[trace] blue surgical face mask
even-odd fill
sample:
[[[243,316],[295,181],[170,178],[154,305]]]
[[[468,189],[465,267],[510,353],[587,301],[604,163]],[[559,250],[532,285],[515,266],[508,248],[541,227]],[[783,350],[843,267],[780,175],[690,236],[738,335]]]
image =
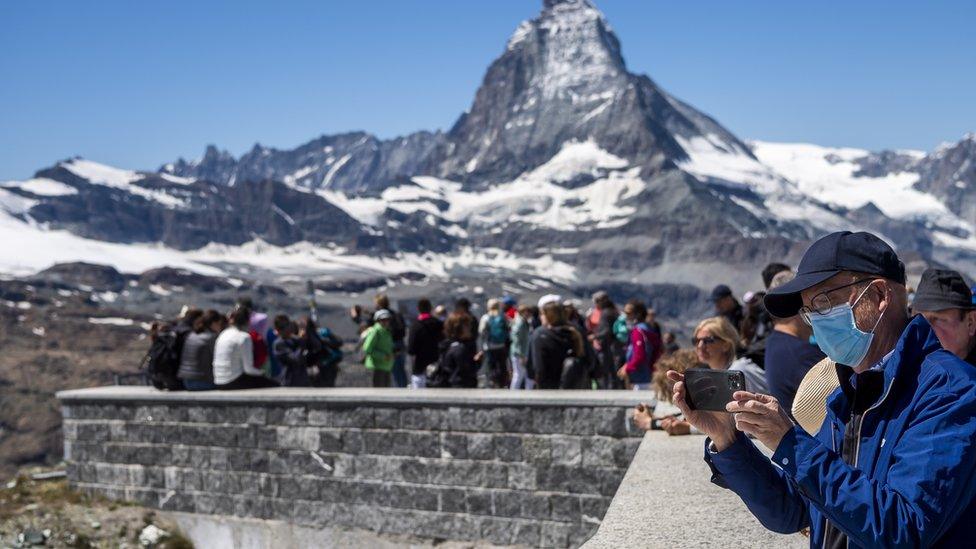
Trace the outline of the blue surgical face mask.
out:
[[[857,304],[869,288],[865,288],[852,305],[846,303],[832,307],[828,313],[824,314],[813,313],[809,315],[815,338],[818,345],[827,356],[836,363],[853,367],[858,366],[867,354],[874,337],[874,331],[883,316],[884,312],[880,315],[871,332],[864,332],[858,328],[853,311],[853,305]]]

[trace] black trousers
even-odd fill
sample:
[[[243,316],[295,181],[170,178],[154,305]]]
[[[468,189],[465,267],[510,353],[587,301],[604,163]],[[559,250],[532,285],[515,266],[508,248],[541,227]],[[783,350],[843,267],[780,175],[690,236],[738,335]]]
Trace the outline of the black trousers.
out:
[[[278,387],[280,386],[277,382],[262,376],[255,376],[243,374],[229,383],[221,385],[217,385],[217,389],[222,390],[237,390]]]

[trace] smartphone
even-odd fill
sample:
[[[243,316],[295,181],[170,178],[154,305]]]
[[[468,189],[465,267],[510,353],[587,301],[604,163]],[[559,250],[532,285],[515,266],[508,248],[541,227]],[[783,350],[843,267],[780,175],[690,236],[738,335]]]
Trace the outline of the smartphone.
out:
[[[708,368],[692,368],[685,371],[686,400],[691,410],[726,411],[726,405],[733,400],[732,396],[735,391],[745,390],[745,377],[742,371],[716,370]]]

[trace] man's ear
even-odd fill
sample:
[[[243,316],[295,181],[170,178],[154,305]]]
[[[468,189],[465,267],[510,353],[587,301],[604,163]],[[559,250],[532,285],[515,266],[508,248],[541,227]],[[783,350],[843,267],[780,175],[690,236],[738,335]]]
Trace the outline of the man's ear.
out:
[[[893,296],[893,290],[886,281],[882,280],[882,284],[878,285],[871,283],[874,291],[878,293],[880,297],[878,306],[879,312],[884,312],[891,305]]]
[[[972,310],[967,313],[966,317],[967,331],[970,337],[976,336],[976,310]]]

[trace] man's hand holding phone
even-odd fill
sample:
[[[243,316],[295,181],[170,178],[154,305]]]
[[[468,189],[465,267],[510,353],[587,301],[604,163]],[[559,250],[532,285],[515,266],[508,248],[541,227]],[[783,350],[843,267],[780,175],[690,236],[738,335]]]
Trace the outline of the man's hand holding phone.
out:
[[[681,411],[688,422],[700,431],[710,437],[717,450],[721,451],[732,445],[735,440],[736,429],[732,419],[732,415],[726,412],[698,410],[691,410],[686,399],[687,394],[684,379],[684,375],[670,370],[667,374],[669,379],[675,383],[673,390],[673,399],[675,404]]]
[[[746,391],[736,391],[733,396],[735,400],[726,406],[726,410],[732,414],[737,429],[753,436],[774,452],[785,434],[794,427],[792,421],[773,396],[757,394]]]

